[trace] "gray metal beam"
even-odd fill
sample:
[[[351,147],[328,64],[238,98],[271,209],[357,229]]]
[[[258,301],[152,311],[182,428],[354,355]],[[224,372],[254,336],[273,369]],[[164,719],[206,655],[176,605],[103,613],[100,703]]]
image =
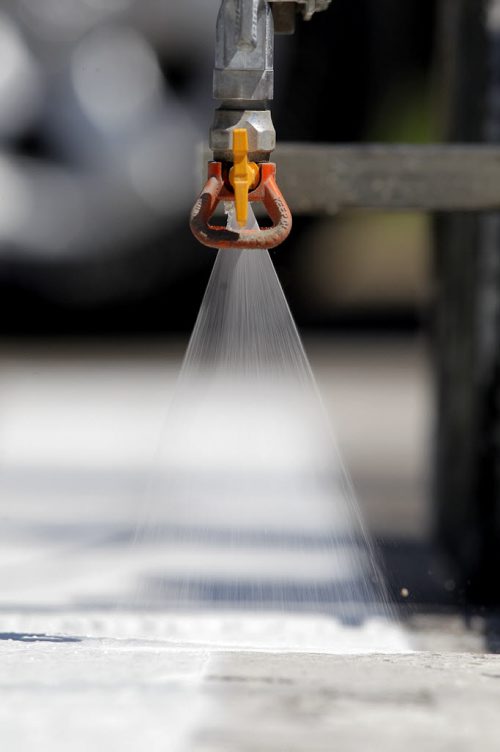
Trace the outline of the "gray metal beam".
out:
[[[337,146],[283,143],[276,150],[274,158],[278,165],[278,182],[293,212],[297,215],[329,216],[348,208],[366,208],[396,210],[411,209],[426,211],[487,211],[500,209],[500,147],[477,145],[388,146],[380,145]]]

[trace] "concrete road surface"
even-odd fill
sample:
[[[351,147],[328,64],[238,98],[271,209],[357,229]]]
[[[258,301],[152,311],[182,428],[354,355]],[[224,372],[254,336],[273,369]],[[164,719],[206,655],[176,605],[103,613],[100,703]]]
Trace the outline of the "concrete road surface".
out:
[[[479,654],[429,653],[362,655],[336,655],[325,652],[246,650],[217,646],[199,646],[165,639],[154,618],[148,628],[151,637],[87,637],[66,631],[65,635],[16,631],[24,624],[48,626],[51,616],[16,616],[16,623],[10,620],[11,631],[0,634],[0,748],[5,752],[31,752],[36,749],[54,752],[238,752],[316,752],[380,750],[387,752],[496,752],[500,747],[500,657]],[[85,626],[95,633],[106,631],[106,618],[66,616],[65,627]],[[114,614],[113,631],[124,634],[140,628],[128,618]]]
[[[173,540],[159,536],[146,546],[131,545],[145,483],[175,379],[181,350],[161,347],[67,349],[42,345],[3,348],[0,388],[0,748],[4,752],[282,752],[374,751],[483,752],[500,750],[500,657],[485,655],[481,632],[468,632],[460,619],[412,619],[419,629],[412,639],[398,627],[371,621],[354,626],[342,625],[315,614],[238,614],[210,619],[169,615],[160,610],[141,613],[132,607],[137,585],[164,566],[163,554]],[[427,450],[431,426],[431,402],[426,361],[419,345],[357,346],[314,343],[310,350],[321,388],[373,532],[425,541],[430,522],[426,497]]]

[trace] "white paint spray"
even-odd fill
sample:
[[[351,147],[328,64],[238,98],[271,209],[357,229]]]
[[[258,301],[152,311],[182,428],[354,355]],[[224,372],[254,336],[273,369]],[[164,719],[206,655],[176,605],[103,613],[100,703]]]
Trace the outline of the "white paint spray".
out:
[[[140,584],[138,598],[140,605],[225,612],[236,609],[242,614],[325,614],[342,624],[365,626],[375,619],[388,625],[394,623],[383,579],[362,524],[350,484],[325,415],[309,364],[268,252],[224,250],[218,254],[186,356],[148,499],[148,517],[136,540],[163,552]],[[337,640],[345,646],[345,638],[331,630],[331,650]],[[401,649],[400,634],[394,647]],[[387,649],[387,638],[378,647]],[[280,645],[273,635],[274,650]],[[252,213],[249,226],[256,221]]]

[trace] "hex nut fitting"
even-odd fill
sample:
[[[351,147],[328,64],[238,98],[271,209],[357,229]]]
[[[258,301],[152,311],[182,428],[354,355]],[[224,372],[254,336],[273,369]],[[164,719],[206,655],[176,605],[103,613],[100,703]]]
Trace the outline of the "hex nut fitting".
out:
[[[276,135],[270,110],[217,110],[212,128],[210,132],[210,147],[214,153],[214,159],[218,161],[232,161],[233,137],[233,130],[244,128],[248,131],[249,160],[257,162],[269,160],[270,155],[276,147]]]

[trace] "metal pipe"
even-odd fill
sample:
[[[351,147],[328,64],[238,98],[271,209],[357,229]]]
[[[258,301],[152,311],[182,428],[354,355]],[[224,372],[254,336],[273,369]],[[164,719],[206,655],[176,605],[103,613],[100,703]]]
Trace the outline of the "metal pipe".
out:
[[[293,29],[288,20],[300,9],[307,20],[317,11],[326,9],[331,0],[297,0],[293,2],[281,0],[222,0],[217,22],[216,48],[213,98],[219,103],[210,135],[210,145],[216,161],[231,161],[232,133],[235,128],[246,128],[249,135],[249,158],[256,162],[268,161],[276,143],[276,136],[269,105],[274,95],[274,36],[275,32],[274,15],[279,18],[278,31],[288,32]]]
[[[274,26],[271,8],[266,0],[223,0],[218,17],[216,43],[216,56],[214,76],[214,98],[221,102],[222,109],[268,109],[269,103],[273,98],[274,74]]]

